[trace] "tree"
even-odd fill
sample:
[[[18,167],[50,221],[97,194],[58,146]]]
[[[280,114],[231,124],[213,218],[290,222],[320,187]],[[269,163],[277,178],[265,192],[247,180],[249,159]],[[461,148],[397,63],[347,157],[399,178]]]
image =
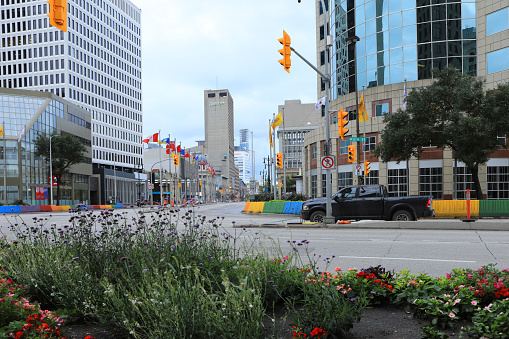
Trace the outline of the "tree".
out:
[[[385,127],[380,136],[380,142],[374,153],[384,162],[394,160],[399,162],[407,160],[413,156],[417,157],[424,151],[423,147],[435,146],[439,148],[452,149],[454,158],[464,163],[471,173],[478,199],[484,199],[478,175],[479,166],[485,164],[493,153],[497,151],[502,147],[507,148],[506,143],[501,143],[499,137],[505,137],[509,132],[509,84],[499,84],[495,90],[484,91],[483,82],[475,77],[461,73],[451,68],[446,68],[441,71],[434,71],[436,81],[428,86],[412,90],[407,96],[407,108],[388,115],[384,119]]]
[[[52,177],[56,177],[57,189],[57,205],[60,204],[61,195],[60,188],[63,175],[69,173],[70,167],[84,161],[84,154],[87,150],[83,143],[70,134],[66,133],[61,135],[51,135],[51,142]],[[35,141],[35,156],[43,157],[48,164],[50,160],[50,137],[45,135],[39,134]]]

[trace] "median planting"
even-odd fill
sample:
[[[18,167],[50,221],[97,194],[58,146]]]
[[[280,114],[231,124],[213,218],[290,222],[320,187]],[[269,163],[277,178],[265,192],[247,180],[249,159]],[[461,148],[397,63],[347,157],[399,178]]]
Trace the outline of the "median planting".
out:
[[[395,305],[409,309],[418,317],[429,319],[429,325],[422,332],[431,337],[451,327],[473,337],[499,338],[498,333],[509,333],[508,311],[509,299],[509,272],[488,265],[475,270],[458,269],[440,278],[406,272],[391,272],[380,266],[360,269],[336,267],[335,257],[309,256],[309,240],[297,240],[281,245],[263,240],[255,230],[223,227],[221,217],[209,217],[196,214],[193,208],[182,207],[170,209],[162,208],[154,212],[139,212],[135,218],[127,218],[126,214],[112,209],[100,211],[70,210],[69,224],[55,225],[44,219],[35,219],[28,223],[20,218],[0,241],[0,338],[35,338],[38,330],[50,338],[66,337],[66,325],[79,321],[97,322],[113,328],[120,333],[119,338],[180,338],[203,337],[240,338],[278,338],[283,331],[290,331],[293,337],[322,338],[343,337],[361,318],[364,308],[382,305]],[[286,309],[291,325],[283,325],[277,309]],[[327,269],[317,270],[318,262],[324,261]]]

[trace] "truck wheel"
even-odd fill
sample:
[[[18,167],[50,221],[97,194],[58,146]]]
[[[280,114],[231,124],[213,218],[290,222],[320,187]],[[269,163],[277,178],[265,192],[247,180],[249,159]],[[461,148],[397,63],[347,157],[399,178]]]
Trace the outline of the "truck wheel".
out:
[[[311,214],[310,219],[311,222],[315,222],[322,223],[325,216],[325,213],[322,211],[316,211]]]
[[[395,212],[392,218],[393,221],[412,221],[413,219],[411,213],[405,210],[402,210]]]

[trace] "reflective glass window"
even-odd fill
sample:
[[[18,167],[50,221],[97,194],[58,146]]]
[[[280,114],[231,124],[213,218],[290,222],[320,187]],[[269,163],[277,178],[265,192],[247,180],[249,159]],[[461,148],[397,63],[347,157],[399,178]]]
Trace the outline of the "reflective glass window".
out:
[[[433,43],[432,46],[432,50],[433,56],[434,58],[441,57],[446,57],[447,55],[447,47],[446,42],[439,42],[437,43]]]
[[[410,9],[412,10],[407,10],[402,12],[402,16],[403,26],[412,25],[416,24],[416,10],[414,9]]]
[[[356,26],[356,35],[360,37],[365,37],[366,35],[366,31],[365,24],[363,23]],[[375,33],[375,31],[372,32]]]
[[[417,27],[417,39],[418,43],[429,42],[431,41],[431,24],[429,23],[425,23],[423,24],[418,24]]]
[[[376,54],[371,54],[367,56],[366,60],[367,68],[368,70],[373,69],[375,69],[377,67]]]
[[[377,35],[371,35],[367,37],[366,38],[366,54],[368,55],[376,52],[377,51],[376,36]]]
[[[371,20],[367,22],[366,23],[366,35],[376,34],[375,33],[377,32],[376,27],[376,20]]]
[[[382,104],[376,104],[375,107],[375,115],[378,116],[382,116],[388,114],[389,114],[389,103],[384,103]]]
[[[414,8],[415,7],[415,3],[413,1],[409,1],[403,0],[402,3],[402,10]]]
[[[376,13],[375,2],[374,0],[365,3],[365,14],[366,20],[374,19],[376,17]]]
[[[462,66],[462,58],[460,57],[450,57],[448,60],[448,62],[449,66],[454,68],[460,71],[463,69]]]
[[[461,20],[448,20],[447,23],[447,39],[449,40],[453,40],[460,39],[461,37]]]
[[[417,25],[412,25],[410,26],[406,26],[402,28],[403,40],[403,46],[412,45],[418,44],[417,43]]]
[[[448,63],[446,58],[437,58],[433,59],[433,68],[440,69],[440,70],[446,67]]]
[[[461,4],[459,3],[455,3],[453,4],[448,4],[447,7],[447,19],[461,19]]]
[[[421,44],[417,46],[418,58],[419,59],[424,59],[431,58],[431,44]]]
[[[401,12],[397,12],[389,15],[389,29],[397,28],[401,26],[402,26],[402,17]]]
[[[472,57],[464,57],[463,60],[463,72],[467,74],[475,76],[477,74],[476,69],[477,64],[476,63],[477,58],[474,56]]]
[[[487,73],[489,74],[509,69],[509,48],[503,48],[505,49],[498,50],[487,54]]]
[[[400,47],[402,46],[402,30],[401,28],[397,28],[389,31],[390,41],[390,46],[391,48]]]
[[[408,79],[406,80],[409,81],[413,81],[418,80],[417,72],[418,66],[418,65],[417,61],[414,61],[410,62],[406,62],[403,64],[404,68],[404,78]]]
[[[358,91],[363,89],[363,85],[365,89],[366,88],[367,88],[366,76],[366,72],[362,72],[358,74],[357,80],[358,84],[357,85],[357,89]]]
[[[355,9],[355,20],[357,24],[364,22],[365,22],[364,7],[364,5],[361,5]]]
[[[389,49],[389,35],[388,31],[383,31],[385,32],[381,32],[377,33],[377,51],[385,50]]]
[[[446,6],[444,5],[438,5],[436,6],[432,6],[431,8],[432,16],[432,20],[445,20],[446,18]]]
[[[357,71],[358,73],[366,71],[366,57],[361,57],[363,58],[358,58],[357,65]]]
[[[377,86],[376,71],[376,69],[371,69],[366,72],[366,76],[367,86],[368,88],[375,87]]]
[[[389,13],[392,13],[401,11],[401,2],[402,0],[389,0]],[[406,0],[403,0],[404,1]]]
[[[390,81],[388,67],[379,67],[377,70],[377,75],[378,85],[380,86],[390,84]]]
[[[434,21],[432,24],[432,41],[442,41],[446,39],[446,21]]]
[[[429,22],[431,19],[431,11],[430,7],[421,7],[417,9],[417,22],[420,23]]]
[[[402,63],[402,48],[397,48],[395,49],[391,49],[390,52],[390,62],[391,64]]]
[[[448,44],[448,55],[451,56],[461,56],[462,54],[462,46],[461,41],[449,41]]]
[[[462,25],[463,39],[475,39],[476,37],[476,20],[474,19],[463,19],[462,21]]]
[[[403,65],[401,64],[390,65],[390,79],[391,83],[398,83],[403,81]]]
[[[466,19],[471,18],[476,18],[476,4],[474,3],[463,2],[461,5],[461,10],[462,18]]]
[[[419,60],[418,62],[418,66],[417,70],[418,74],[418,79],[427,79],[431,78],[431,72],[432,66],[431,59],[426,59],[428,60]]]
[[[378,32],[387,30],[389,27],[388,21],[388,17],[387,15],[385,16],[376,18],[376,31]]]
[[[376,0],[376,4],[377,16],[383,15],[387,15],[388,13],[388,0]]]
[[[382,52],[378,52],[377,55],[377,66],[385,66],[389,65],[389,55],[388,51],[384,51]]]
[[[476,55],[476,41],[474,40],[464,40],[463,43],[463,55],[474,56]]]
[[[509,29],[509,8],[506,8],[490,14],[486,16],[487,33],[485,34],[489,35]]]
[[[411,46],[403,47],[403,58],[405,62],[417,60],[417,46],[413,45],[415,46]]]

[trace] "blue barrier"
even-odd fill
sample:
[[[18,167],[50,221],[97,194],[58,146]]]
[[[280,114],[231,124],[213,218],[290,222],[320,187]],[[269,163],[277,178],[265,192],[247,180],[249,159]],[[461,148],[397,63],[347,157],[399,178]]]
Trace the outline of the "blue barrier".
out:
[[[285,214],[294,214],[299,215],[302,207],[302,202],[295,202],[291,201],[293,202],[286,202],[285,205],[283,212]]]
[[[0,213],[20,213],[21,211],[21,207],[19,206],[0,206]]]

